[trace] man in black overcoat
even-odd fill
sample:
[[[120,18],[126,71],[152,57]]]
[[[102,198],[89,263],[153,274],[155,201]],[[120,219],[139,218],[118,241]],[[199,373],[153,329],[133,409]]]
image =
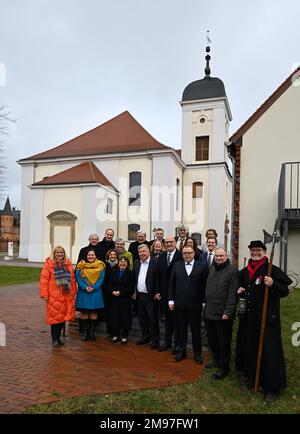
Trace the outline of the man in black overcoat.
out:
[[[273,265],[272,270],[271,277],[267,277],[268,269],[268,259],[266,255],[266,246],[259,240],[252,241],[249,245],[251,259],[249,261],[248,266],[240,271],[240,287],[238,290],[238,294],[246,299],[246,310],[243,317],[240,318],[237,336],[236,355],[236,370],[243,371],[249,386],[254,385],[256,372],[263,306],[264,301],[265,287],[269,287],[269,294],[267,308],[267,313],[263,346],[259,384],[264,391],[265,400],[271,401],[277,398],[280,389],[286,386],[286,373],[281,334],[280,309],[280,297],[286,297],[289,293],[288,287],[292,282],[290,278],[279,268]]]
[[[178,342],[177,353],[174,358],[174,361],[179,362],[186,357],[186,351],[188,328],[190,324],[192,335],[192,343],[194,354],[194,359],[197,364],[202,364],[202,348],[201,325],[202,304],[204,300],[207,275],[207,267],[206,265],[194,260],[195,253],[192,247],[184,246],[182,250],[183,260],[175,263],[171,275],[169,289],[169,308],[175,312],[176,329],[178,332]]]
[[[89,245],[82,248],[80,250],[78,257],[77,263],[84,259],[85,259],[87,254],[90,249],[94,250],[97,258],[98,259],[104,262],[105,260],[105,250],[99,244],[99,238],[98,234],[94,233],[89,236]]]
[[[168,293],[169,283],[174,264],[180,260],[182,260],[182,254],[176,248],[176,242],[174,236],[166,236],[165,241],[166,251],[161,254],[158,259],[157,280],[156,278],[157,283],[156,286],[159,293],[161,297],[162,311],[164,315],[165,334],[164,343],[159,347],[159,351],[166,351],[167,349],[172,347],[172,340],[174,333],[174,312],[169,309],[168,300]],[[174,346],[176,349],[177,341],[177,336],[175,330],[174,342]]]

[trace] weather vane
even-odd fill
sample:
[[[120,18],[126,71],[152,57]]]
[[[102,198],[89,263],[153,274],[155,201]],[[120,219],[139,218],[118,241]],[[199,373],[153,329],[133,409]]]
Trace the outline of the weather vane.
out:
[[[209,30],[207,30],[207,32],[206,37],[208,46],[210,46],[211,42],[211,40],[209,36]]]

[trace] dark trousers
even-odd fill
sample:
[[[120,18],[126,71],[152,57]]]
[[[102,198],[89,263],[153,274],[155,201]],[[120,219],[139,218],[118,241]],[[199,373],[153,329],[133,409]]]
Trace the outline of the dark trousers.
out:
[[[51,333],[52,341],[54,342],[59,340],[61,336],[61,333],[64,327],[65,323],[63,321],[62,323],[52,324],[51,325]]]
[[[188,332],[188,325],[190,325],[192,336],[192,345],[194,353],[200,353],[201,355],[202,349],[201,324],[202,307],[198,308],[192,309],[185,309],[175,308],[175,315],[176,329],[178,333],[178,342],[177,353],[183,353],[186,351]]]
[[[174,334],[174,346],[177,347],[178,343],[178,332],[176,332],[176,324],[174,315],[174,311],[171,311],[169,308],[168,303],[164,303],[162,306],[162,311],[164,315],[165,336],[164,341],[167,345],[172,346],[172,339]]]
[[[149,294],[141,293],[137,293],[137,306],[139,323],[141,328],[143,337],[151,337],[151,343],[159,345],[159,320],[158,309],[159,305],[157,301],[153,300],[153,299]]]
[[[230,357],[232,336],[233,320],[207,320],[206,318],[205,322],[207,333],[208,340],[210,348],[212,352],[214,360],[218,363],[221,369],[228,370],[229,368]]]

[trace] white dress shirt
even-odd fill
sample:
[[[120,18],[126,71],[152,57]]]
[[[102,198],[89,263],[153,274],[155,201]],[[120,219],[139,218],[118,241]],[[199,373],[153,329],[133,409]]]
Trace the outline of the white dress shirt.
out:
[[[146,285],[146,277],[150,261],[150,258],[149,258],[144,262],[141,261],[141,264],[138,278],[137,291],[140,293],[148,293],[148,291]]]
[[[193,269],[194,261],[193,259],[192,261],[188,262],[189,261],[185,261],[185,268],[188,275],[190,275]]]

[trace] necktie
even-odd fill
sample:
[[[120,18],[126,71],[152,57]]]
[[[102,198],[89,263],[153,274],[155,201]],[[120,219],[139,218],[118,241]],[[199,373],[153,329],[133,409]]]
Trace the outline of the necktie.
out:
[[[184,245],[184,241],[185,240],[181,239],[179,249],[181,251]]]
[[[208,258],[208,266],[211,267],[212,263],[212,253],[209,253]]]
[[[167,266],[169,267],[171,260],[171,253],[169,252],[167,256]]]

